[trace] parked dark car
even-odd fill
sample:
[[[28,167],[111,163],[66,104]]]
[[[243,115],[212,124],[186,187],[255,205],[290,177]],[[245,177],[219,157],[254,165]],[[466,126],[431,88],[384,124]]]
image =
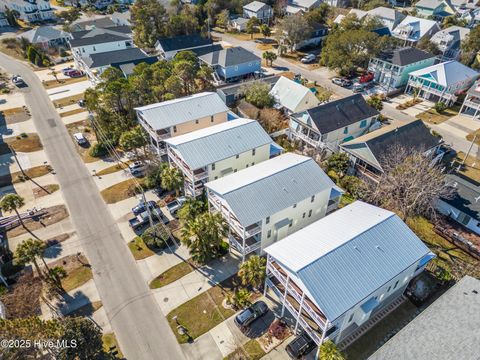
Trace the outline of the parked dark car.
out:
[[[155,201],[149,201],[146,203],[142,201],[139,204],[131,209],[134,215],[137,215],[147,210],[147,203],[149,207],[152,210],[158,207],[158,206]]]
[[[261,317],[267,313],[269,309],[265,302],[259,301],[253,304],[249,307],[240,312],[235,318],[234,321],[237,326],[241,328],[244,328],[248,326],[252,323],[257,319]]]
[[[161,187],[158,187],[152,190],[152,192],[160,198],[168,193],[169,191]]]
[[[311,352],[316,346],[315,342],[304,332],[303,334],[297,337],[293,340],[287,345],[286,350],[290,357],[294,359],[299,359]]]
[[[84,76],[84,73],[81,71],[79,70],[75,70],[70,72],[66,75],[72,78],[76,78]]]

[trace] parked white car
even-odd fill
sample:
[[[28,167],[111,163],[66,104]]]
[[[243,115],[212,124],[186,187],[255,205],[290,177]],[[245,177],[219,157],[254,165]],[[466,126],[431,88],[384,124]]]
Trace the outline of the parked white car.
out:
[[[316,56],[317,55],[309,53],[311,54],[308,54],[301,59],[301,62],[306,64],[315,61],[316,57]]]
[[[82,145],[87,144],[88,141],[82,133],[76,133],[72,135],[77,143],[77,144]]]
[[[132,175],[138,175],[142,173],[145,169],[146,167],[144,163],[140,161],[136,161],[129,165],[129,170]]]

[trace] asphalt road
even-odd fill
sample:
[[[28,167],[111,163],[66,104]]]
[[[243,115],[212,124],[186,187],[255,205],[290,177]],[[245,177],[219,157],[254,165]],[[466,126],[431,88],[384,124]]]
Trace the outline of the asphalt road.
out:
[[[0,66],[12,74],[20,74],[29,86],[24,90],[27,104],[31,111],[37,131],[44,146],[48,158],[55,171],[72,220],[94,272],[94,280],[111,324],[123,352],[128,359],[184,359],[183,353],[150,291],[140,274],[135,262],[124,241],[117,225],[100,195],[91,175],[76,152],[74,145],[61,119],[58,115],[40,81],[29,66],[0,53]]]

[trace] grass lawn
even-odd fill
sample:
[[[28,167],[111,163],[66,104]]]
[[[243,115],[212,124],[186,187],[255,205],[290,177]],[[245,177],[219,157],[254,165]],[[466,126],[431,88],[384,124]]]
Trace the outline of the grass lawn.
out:
[[[135,195],[135,189],[137,185],[137,181],[141,186],[145,180],[142,179],[129,179],[111,186],[101,191],[101,194],[104,200],[108,204],[112,204],[126,199],[130,197]]]
[[[7,44],[3,43],[4,42],[0,40],[0,52],[2,52],[9,56],[10,56],[18,60],[25,61],[27,60],[24,58],[22,50],[17,46],[16,46],[12,48],[7,46]],[[18,18],[17,21],[18,23]]]
[[[178,334],[177,324],[173,318],[176,315],[178,323],[186,328],[189,334],[193,339],[197,338],[225,320],[236,312],[231,309],[226,309],[222,306],[222,302],[229,291],[233,286],[232,282],[233,278],[229,278],[220,284],[211,288],[205,292],[192,299],[173,310],[167,315],[167,319],[179,343],[186,343],[188,340],[187,336]]]
[[[13,149],[17,152],[33,152],[41,150],[43,148],[42,144],[38,135],[34,133],[30,133],[25,137],[13,137],[5,139],[5,142]]]
[[[102,336],[103,348],[103,349],[106,353],[110,353],[117,359],[121,359],[125,358],[121,351],[117,341],[114,333],[107,333]]]
[[[55,100],[53,102],[54,106],[58,108],[64,107],[70,105],[77,103],[78,101],[84,98],[84,94],[82,93],[83,94],[79,94],[66,97],[61,99]]]
[[[17,107],[15,108],[6,109],[1,111],[0,111],[5,117],[15,115],[20,113],[24,113],[25,111],[25,109],[21,107]]]
[[[87,111],[83,108],[77,108],[79,109],[75,109],[68,111],[59,113],[60,117],[65,117],[73,115],[80,113],[86,112]]]
[[[239,359],[252,360],[258,360],[262,358],[266,354],[256,339],[251,339],[241,347],[236,349],[236,350],[224,358],[224,360],[235,360]]]
[[[6,175],[0,176],[0,187],[6,186],[12,184],[23,182],[27,180],[24,176],[21,171],[19,171]],[[32,168],[25,170],[25,174],[30,178],[34,178],[42,176],[47,174],[51,171],[51,167],[47,165],[43,165],[39,166],[33,167]]]
[[[98,176],[102,176],[114,173],[121,170],[125,169],[129,166],[128,165],[132,163],[132,161],[126,161],[128,162],[124,162],[122,165],[116,164],[114,165],[101,170],[96,172],[96,173]]]
[[[256,39],[263,38],[265,37],[260,33],[254,33],[252,38],[251,34],[244,33],[240,32],[227,32],[227,35],[231,36],[239,40],[246,41],[252,41]]]
[[[93,278],[93,274],[90,267],[82,265],[68,272],[68,274],[66,278],[62,280],[62,285],[63,289],[67,292],[72,290],[84,284],[88,281]]]
[[[49,89],[67,85],[87,80],[87,76],[83,76],[81,77],[73,78],[59,79],[58,81],[54,79],[45,81],[43,81],[43,86],[47,89]]]
[[[133,240],[128,243],[128,246],[133,255],[136,261],[137,260],[141,260],[151,256],[155,254],[153,251],[148,248],[140,237],[135,237]]]
[[[158,276],[153,280],[151,281],[149,285],[151,289],[156,289],[167,285],[179,279],[188,274],[194,270],[189,260],[187,260],[180,263],[172,267]]]
[[[433,124],[439,124],[447,120],[456,115],[458,115],[458,110],[460,109],[453,107],[455,108],[451,108],[447,109],[441,113],[438,113],[435,109],[431,109],[417,115],[416,118],[420,119],[428,123]]]
[[[59,190],[60,186],[57,184],[48,184],[41,187],[37,187],[33,189],[34,197],[37,198],[38,198],[54,193],[54,192]]]
[[[461,168],[459,172],[477,182],[480,182],[480,160],[475,157],[470,155],[465,161],[464,165]],[[464,159],[466,154],[462,152],[458,152],[456,155],[454,167],[458,167]]]

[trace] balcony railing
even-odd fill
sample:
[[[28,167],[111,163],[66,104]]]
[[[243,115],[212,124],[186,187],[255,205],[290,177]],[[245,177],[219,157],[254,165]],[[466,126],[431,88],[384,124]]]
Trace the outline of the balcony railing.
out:
[[[417,81],[414,81],[409,84],[413,87],[418,88],[429,93],[445,98],[445,99],[453,97],[454,95],[448,92],[448,89],[444,90],[439,90],[428,86]]]
[[[232,235],[229,236],[229,241],[231,245],[244,255],[246,255],[257,250],[261,247],[261,241],[251,237],[246,239],[245,240],[245,247],[243,247],[243,240],[239,239]]]
[[[471,100],[467,98],[464,102],[464,105],[474,109],[480,109],[480,101],[477,101]]]
[[[292,131],[292,134],[296,137],[304,141],[312,146],[316,148],[318,148],[322,147],[322,143],[321,143],[320,139],[316,140],[309,137],[309,136],[297,131]]]
[[[287,287],[288,294],[289,292],[295,300],[300,303],[302,298],[302,290],[290,279],[287,286],[287,281],[286,276],[282,274],[280,270],[278,265],[273,262],[271,262],[268,267],[268,269],[278,280],[282,285]],[[314,306],[310,299],[306,295],[303,304],[304,309],[320,327],[324,328],[326,323],[326,319],[324,315],[320,315],[313,307]],[[312,305],[309,304],[312,303]]]

